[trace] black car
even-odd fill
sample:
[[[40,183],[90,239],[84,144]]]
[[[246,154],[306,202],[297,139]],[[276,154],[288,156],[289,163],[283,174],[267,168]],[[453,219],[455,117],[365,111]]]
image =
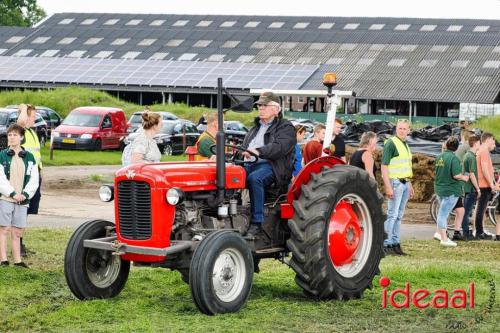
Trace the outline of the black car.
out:
[[[40,114],[47,124],[48,128],[48,136],[46,137],[50,137],[51,131],[62,123],[63,118],[55,111],[53,109],[43,106],[35,106],[36,110],[37,113]],[[18,106],[16,105],[9,105],[5,108],[13,109],[17,110]]]
[[[200,135],[197,130],[196,126],[192,122],[181,119],[176,120],[171,120],[163,121],[163,126],[160,132],[154,138],[161,152],[165,155],[180,154],[184,153],[186,147],[195,145]],[[129,144],[138,134],[139,131],[129,134],[125,140],[125,144]]]
[[[16,122],[18,117],[18,113],[17,109],[12,109],[5,108],[0,110],[0,149],[3,149],[7,147],[7,128],[12,124]],[[35,123],[33,128],[37,134],[41,145],[44,146],[46,142],[49,137],[49,130],[47,124],[40,114],[36,115]]]
[[[130,126],[127,131],[130,133],[134,132],[141,126],[142,122],[142,115],[144,111],[138,111],[140,112],[135,112],[130,118],[128,122]],[[166,112],[162,111],[158,112],[154,112],[160,114],[162,120],[175,120],[179,119],[177,116],[169,112]]]
[[[248,129],[245,125],[238,121],[224,121],[224,129],[226,137],[226,143],[234,145],[241,145],[248,131]],[[206,130],[207,125],[205,124],[201,124],[196,127],[201,134]]]

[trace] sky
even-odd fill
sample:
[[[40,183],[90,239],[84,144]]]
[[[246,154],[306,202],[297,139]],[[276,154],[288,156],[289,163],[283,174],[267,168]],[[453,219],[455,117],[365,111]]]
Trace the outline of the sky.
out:
[[[142,0],[70,0],[38,0],[38,4],[50,15],[55,13],[68,12],[108,13],[181,14],[243,15],[300,16],[333,16],[356,17],[402,17],[435,18],[493,19],[500,20],[500,0],[342,0],[308,0],[304,1],[290,0]]]

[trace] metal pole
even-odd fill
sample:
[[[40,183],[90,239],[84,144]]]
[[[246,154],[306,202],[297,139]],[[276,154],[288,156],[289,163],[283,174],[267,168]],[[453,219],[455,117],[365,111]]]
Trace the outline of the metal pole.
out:
[[[222,83],[222,78],[218,78],[217,83],[217,99],[218,121],[218,131],[216,135],[216,171],[217,201],[218,205],[224,201],[225,193],[226,178],[225,165],[225,152],[224,150],[225,138],[223,122],[223,106]]]

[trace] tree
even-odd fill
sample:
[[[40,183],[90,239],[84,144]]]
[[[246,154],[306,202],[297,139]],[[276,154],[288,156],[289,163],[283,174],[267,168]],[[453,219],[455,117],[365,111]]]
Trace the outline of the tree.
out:
[[[37,0],[0,0],[0,26],[23,26],[27,27],[32,26],[44,18],[46,15],[45,11],[37,4]]]

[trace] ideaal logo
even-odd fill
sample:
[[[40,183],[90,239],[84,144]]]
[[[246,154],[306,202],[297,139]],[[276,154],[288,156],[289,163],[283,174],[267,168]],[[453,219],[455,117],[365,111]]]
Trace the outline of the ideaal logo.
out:
[[[427,289],[423,288],[412,290],[409,282],[406,282],[404,288],[397,288],[391,291],[387,290],[391,282],[388,277],[383,277],[378,281],[383,288],[382,295],[382,308],[387,308],[388,303],[394,308],[400,309],[405,308],[409,308],[410,304],[416,308],[423,309],[428,307],[439,308],[475,308],[475,298],[474,294],[475,288],[474,282],[469,282],[468,290],[464,289],[454,289],[451,293],[444,289],[437,289],[431,292]],[[399,302],[395,300],[398,295],[402,295],[402,298],[398,296]]]

